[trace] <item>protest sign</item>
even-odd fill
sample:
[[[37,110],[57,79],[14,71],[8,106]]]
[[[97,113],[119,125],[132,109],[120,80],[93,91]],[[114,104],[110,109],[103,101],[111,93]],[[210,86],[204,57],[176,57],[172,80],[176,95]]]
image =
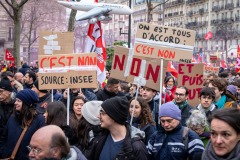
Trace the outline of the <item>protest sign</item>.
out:
[[[96,53],[83,53],[79,54],[69,54],[43,55],[39,55],[39,89],[53,89],[74,88],[93,88],[97,87],[97,77],[96,73],[97,67],[97,60]]]
[[[206,79],[208,75],[214,73],[216,75],[218,75],[219,71],[219,67],[205,66],[204,65],[204,70],[203,75],[204,79]]]
[[[192,64],[180,63],[178,67],[178,85],[187,87],[189,90],[188,99],[188,103],[193,106],[195,107],[196,106],[199,104],[199,95],[201,90],[203,86],[203,64]]]
[[[39,33],[39,55],[43,55],[62,54],[69,54],[74,52],[74,33],[72,32],[55,32],[47,31],[43,31]]]
[[[154,25],[147,23],[139,23],[137,27],[137,31],[136,36],[134,48],[134,54],[138,56],[148,57],[155,58],[162,58],[166,60],[177,61],[188,63],[191,63],[192,58],[196,32],[192,30],[177,28],[165,26]]]
[[[133,83],[135,78],[139,77],[140,73],[140,69],[143,64],[144,64],[143,61],[146,61],[145,68],[144,76],[143,77],[146,81],[145,87],[146,86],[155,90],[159,91],[160,79],[160,61],[159,59],[143,57],[133,55],[132,57],[127,53],[129,53],[129,49],[127,48],[116,46],[114,52],[111,73],[111,77],[128,82]],[[164,61],[163,67],[163,73],[165,74],[168,61]],[[129,70],[129,75],[126,76],[126,70]]]

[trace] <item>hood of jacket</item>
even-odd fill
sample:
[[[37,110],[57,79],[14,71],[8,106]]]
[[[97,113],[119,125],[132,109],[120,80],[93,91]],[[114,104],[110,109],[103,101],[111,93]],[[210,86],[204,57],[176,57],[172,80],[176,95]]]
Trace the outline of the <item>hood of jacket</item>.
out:
[[[88,160],[86,158],[78,148],[74,146],[71,146],[69,155],[67,155],[69,156],[64,159],[66,160]]]
[[[145,138],[145,132],[140,130],[140,129],[137,128],[133,126],[131,126],[131,138],[138,138],[136,137],[143,139]]]
[[[30,68],[25,62],[22,66],[22,68]]]

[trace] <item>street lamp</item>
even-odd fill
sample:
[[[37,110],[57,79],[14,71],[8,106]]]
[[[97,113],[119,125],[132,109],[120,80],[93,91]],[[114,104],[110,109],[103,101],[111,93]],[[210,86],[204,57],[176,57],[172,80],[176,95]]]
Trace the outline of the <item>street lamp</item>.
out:
[[[122,32],[122,30],[125,24],[125,21],[119,21],[119,25],[120,33],[119,31],[120,36],[123,34],[127,34],[128,36],[128,48],[130,48],[131,40],[131,14],[130,14],[128,19],[129,21],[128,28],[128,32],[124,32],[126,33]],[[129,0],[129,7],[131,10],[131,6],[132,0]]]

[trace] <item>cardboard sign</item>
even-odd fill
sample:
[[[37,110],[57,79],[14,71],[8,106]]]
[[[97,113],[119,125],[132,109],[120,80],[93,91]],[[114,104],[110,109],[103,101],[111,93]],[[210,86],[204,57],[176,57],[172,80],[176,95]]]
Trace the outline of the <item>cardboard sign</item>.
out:
[[[145,70],[143,74],[143,77],[146,81],[145,87],[146,86],[155,90],[159,91],[160,81],[160,60],[158,59],[143,57],[133,55],[131,58],[129,55],[129,49],[127,48],[116,46],[114,52],[113,63],[112,61],[111,77],[128,82],[133,83],[135,79],[139,77],[141,72],[141,67],[145,67]],[[163,72],[165,76],[165,74],[168,61],[164,61],[163,67],[164,65]],[[126,73],[126,70],[129,70],[129,75],[125,77]],[[144,65],[143,61],[147,61]]]
[[[219,67],[218,67],[204,66],[204,72],[203,73],[204,79],[207,78],[208,75],[213,73],[217,75],[218,75],[219,71]]]
[[[166,60],[177,61],[188,63],[191,63],[193,52],[196,32],[192,30],[190,30],[178,28],[169,27],[165,26],[153,25],[146,23],[139,23],[137,27],[136,40],[135,38],[134,54],[139,56],[155,58],[162,58]]]
[[[58,32],[44,31],[39,33],[39,55],[43,55],[62,54],[69,54],[74,52],[74,33],[72,32]]]
[[[97,87],[97,60],[96,53],[85,53],[83,54],[74,54],[52,55],[39,55],[39,89],[60,89],[69,88],[93,88]]]
[[[178,85],[187,87],[189,90],[189,91],[188,98],[189,96],[188,103],[191,105],[195,107],[196,106],[199,104],[199,95],[201,90],[203,86],[203,64],[188,64],[180,63],[178,67],[178,74],[179,72],[178,79]]]

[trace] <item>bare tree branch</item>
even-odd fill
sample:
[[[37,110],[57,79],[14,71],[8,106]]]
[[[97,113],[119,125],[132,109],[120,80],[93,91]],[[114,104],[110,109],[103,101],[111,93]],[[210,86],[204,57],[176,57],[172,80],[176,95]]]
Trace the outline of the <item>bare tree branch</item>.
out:
[[[168,0],[162,3],[160,3],[150,9],[152,10],[159,6],[168,2],[170,0]]]
[[[8,5],[13,9],[14,9],[13,5],[7,0],[5,0]]]
[[[22,0],[18,5],[18,7],[22,7],[27,1],[28,3],[28,0]]]
[[[0,4],[5,10],[12,19],[14,19],[14,17],[9,11],[4,4],[0,1]]]

